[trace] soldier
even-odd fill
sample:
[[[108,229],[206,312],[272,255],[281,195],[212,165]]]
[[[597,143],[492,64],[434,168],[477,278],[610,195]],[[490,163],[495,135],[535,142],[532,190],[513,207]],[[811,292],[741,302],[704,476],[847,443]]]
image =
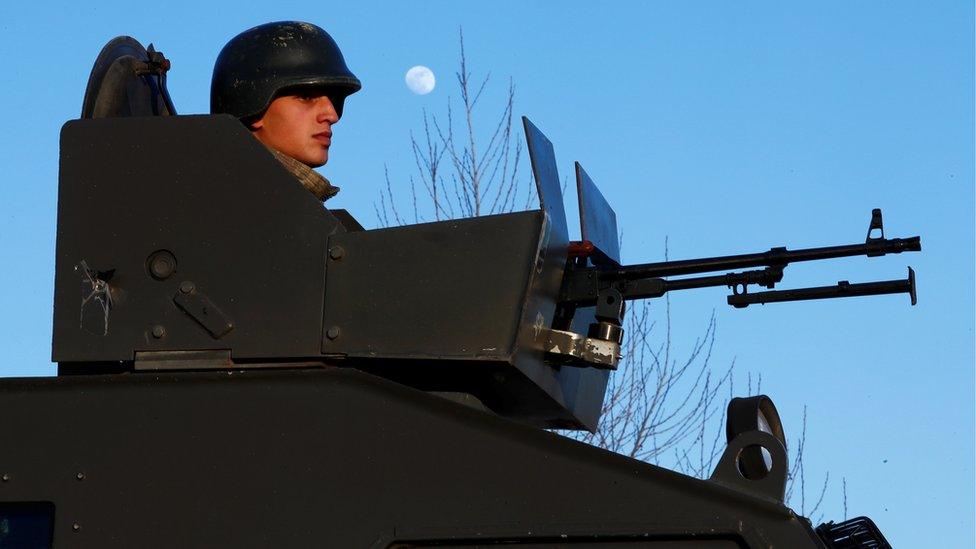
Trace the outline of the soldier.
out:
[[[211,113],[229,113],[239,119],[302,184],[320,200],[325,201],[340,190],[311,168],[326,164],[332,136],[332,127],[341,118],[345,97],[361,89],[361,83],[347,67],[341,52],[332,37],[318,26],[301,22],[287,21],[269,23],[249,29],[232,38],[220,52],[214,67],[211,91]]]

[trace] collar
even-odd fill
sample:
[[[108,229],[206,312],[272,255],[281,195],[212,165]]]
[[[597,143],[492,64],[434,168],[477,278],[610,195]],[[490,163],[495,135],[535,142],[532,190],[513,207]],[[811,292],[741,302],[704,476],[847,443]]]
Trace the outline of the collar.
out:
[[[323,202],[334,196],[339,192],[340,188],[332,185],[329,180],[305,164],[272,148],[268,147],[268,149],[279,162],[293,175],[298,179],[300,183],[318,199]]]

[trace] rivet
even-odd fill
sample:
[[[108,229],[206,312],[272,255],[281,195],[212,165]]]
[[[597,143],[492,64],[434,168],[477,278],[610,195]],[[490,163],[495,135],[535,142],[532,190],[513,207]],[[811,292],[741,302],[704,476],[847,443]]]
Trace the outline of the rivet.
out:
[[[3,482],[7,482],[10,481],[11,478],[9,474],[4,473],[0,478]]]
[[[166,332],[165,328],[161,325],[154,325],[151,330],[152,336],[157,339],[161,339],[165,336]]]
[[[333,246],[329,251],[329,255],[333,260],[337,260],[341,259],[344,255],[344,249],[340,246]]]
[[[195,284],[191,281],[185,281],[181,283],[179,288],[181,292],[187,294],[192,292],[195,288]]]
[[[337,326],[331,326],[327,331],[327,336],[328,338],[333,340],[339,337],[340,333],[340,328]]]
[[[176,268],[176,258],[172,253],[166,250],[159,250],[152,253],[147,259],[148,268],[150,276],[157,280],[165,280],[175,272]]]
[[[81,525],[78,523],[76,522],[72,524],[72,530],[75,532],[79,532],[81,529]]]
[[[81,481],[85,479],[85,474],[82,472],[78,472],[76,475],[76,479],[79,481]]]

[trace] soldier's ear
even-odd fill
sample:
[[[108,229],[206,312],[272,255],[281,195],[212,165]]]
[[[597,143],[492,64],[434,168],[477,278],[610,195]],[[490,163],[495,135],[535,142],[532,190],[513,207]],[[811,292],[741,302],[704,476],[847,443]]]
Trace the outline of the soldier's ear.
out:
[[[263,117],[252,121],[247,124],[248,128],[252,131],[260,130],[263,126]]]

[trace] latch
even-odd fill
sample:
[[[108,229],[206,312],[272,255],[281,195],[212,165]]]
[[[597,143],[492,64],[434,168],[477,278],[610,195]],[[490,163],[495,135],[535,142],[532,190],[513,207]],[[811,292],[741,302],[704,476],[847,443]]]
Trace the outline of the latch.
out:
[[[213,338],[219,339],[234,329],[234,323],[215,305],[202,293],[198,290],[192,281],[183,281],[180,285],[178,291],[173,300],[178,307],[188,314],[210,333]]]

